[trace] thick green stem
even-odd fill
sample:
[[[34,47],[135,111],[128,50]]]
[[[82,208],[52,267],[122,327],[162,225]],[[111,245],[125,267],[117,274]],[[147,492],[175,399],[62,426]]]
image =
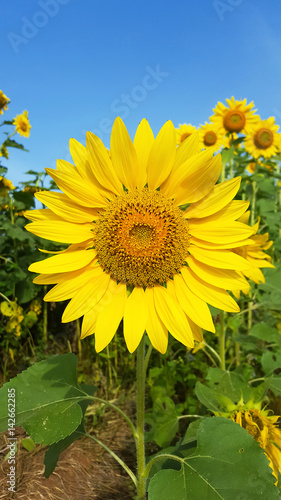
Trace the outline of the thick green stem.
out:
[[[77,338],[77,342],[78,358],[81,359],[82,357],[82,348],[81,337],[81,333],[80,320],[78,319],[77,318],[76,323]]]
[[[219,344],[219,351],[221,363],[221,369],[224,370],[225,370],[225,315],[224,311],[221,311],[220,314],[220,325]]]
[[[137,350],[137,476],[138,480],[137,485],[137,500],[146,500],[146,477],[144,473],[146,465],[145,458],[144,426],[145,400],[145,337],[144,335]]]

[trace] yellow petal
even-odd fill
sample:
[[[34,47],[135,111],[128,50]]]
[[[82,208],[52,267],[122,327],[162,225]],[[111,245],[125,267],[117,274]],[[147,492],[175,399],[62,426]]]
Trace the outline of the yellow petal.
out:
[[[87,250],[83,249],[81,250],[65,252],[62,254],[56,255],[47,259],[31,264],[28,269],[29,271],[37,273],[50,274],[62,272],[74,271],[82,268],[89,264],[96,256],[95,250],[91,249]]]
[[[147,316],[146,330],[149,337],[151,343],[153,347],[163,354],[166,352],[168,343],[168,331],[157,313],[154,302],[154,297],[153,288],[147,287],[145,291],[145,296],[147,305],[148,317]]]
[[[205,197],[199,201],[190,205],[184,213],[188,218],[200,218],[209,216],[220,210],[228,204],[234,197],[237,193],[239,189],[241,182],[241,177],[237,177],[230,180],[226,181],[214,186],[212,190]]]
[[[148,176],[148,186],[151,191],[159,187],[169,175],[174,163],[176,152],[176,135],[174,127],[171,121],[169,119],[160,130],[153,144],[149,155],[147,168]]]
[[[227,224],[218,222],[210,222],[205,224],[195,219],[189,220],[189,233],[193,236],[203,240],[209,241],[215,243],[234,243],[242,240],[249,237],[253,234],[252,228],[242,223],[235,221],[233,222],[229,220]]]
[[[181,205],[196,202],[206,196],[216,183],[220,175],[221,169],[221,159],[220,155],[216,155],[216,156],[203,164],[200,167],[196,168],[194,163],[188,171],[185,179],[180,183],[179,190],[179,194],[176,195],[174,199],[176,204]]]
[[[172,198],[175,198],[179,196],[179,191],[182,191],[184,189],[182,184],[185,183],[186,179],[195,172],[198,172],[198,175],[201,175],[202,165],[205,169],[208,163],[213,160],[213,155],[211,149],[206,150],[198,153],[191,157],[187,159],[176,167],[174,166],[170,174],[165,183],[161,187],[161,191],[166,195]],[[206,195],[203,191],[201,198]],[[192,189],[192,186],[189,187]]]
[[[98,315],[98,309],[94,307],[95,308],[91,308],[88,312],[84,314],[82,324],[81,330],[81,334],[80,338],[83,339],[88,336],[93,334],[95,329],[96,324]]]
[[[137,129],[134,139],[133,143],[135,148],[138,159],[139,169],[139,188],[141,189],[147,182],[147,165],[149,156],[154,140],[154,136],[149,124],[147,120],[143,119],[140,123]]]
[[[244,271],[243,274],[245,274],[246,277],[251,280],[256,284],[265,283],[265,279],[263,274],[261,270],[260,269],[256,267],[257,268],[253,268],[250,270]]]
[[[25,226],[28,231],[40,237],[53,241],[64,243],[80,243],[87,240],[92,236],[93,223],[76,224],[64,221],[58,220],[60,221],[47,221],[33,222]]]
[[[202,300],[197,296],[187,287],[186,283],[181,275],[175,275],[173,279],[174,287],[176,295],[180,305],[188,317],[196,324],[202,328],[215,333],[215,329],[210,311],[205,301]],[[169,292],[169,287],[172,286],[169,282],[167,288]]]
[[[117,286],[117,283],[115,287],[114,294],[112,291],[111,298],[108,303],[101,311],[98,316],[95,328],[95,348],[98,353],[105,348],[110,342],[115,334],[121,320],[123,316],[127,298],[126,287],[124,284],[119,283]]]
[[[240,310],[238,306],[232,297],[224,290],[207,283],[202,280],[197,276],[193,272],[190,268],[181,268],[182,275],[187,285],[193,292],[197,296],[208,303],[216,307],[225,311],[233,312],[237,312]]]
[[[48,207],[60,217],[70,222],[75,222],[79,223],[88,222],[92,221],[98,218],[98,212],[91,208],[85,208],[73,202],[68,196],[63,193],[54,192],[50,191],[45,191],[36,193],[35,196],[38,200]]]
[[[28,219],[32,221],[44,221],[55,220],[53,221],[64,220],[50,209],[36,209],[34,210],[27,210],[24,212],[24,216]]]
[[[251,268],[252,266],[247,260],[231,251],[227,250],[209,250],[193,246],[189,246],[188,250],[191,255],[197,260],[209,266],[222,269],[232,269],[237,271]]]
[[[86,137],[88,152],[89,150],[89,157],[91,166],[96,177],[100,184],[110,191],[116,194],[123,194],[123,188],[121,183],[118,178],[114,169],[107,150],[102,142],[99,137],[88,131]]]
[[[201,342],[203,341],[203,335],[202,328],[193,322],[190,317],[187,316],[187,320],[189,324],[192,331],[193,337],[196,341]]]
[[[160,318],[168,330],[175,338],[188,347],[193,347],[194,345],[193,336],[185,315],[179,304],[167,290],[167,289],[161,286],[156,286],[153,288],[154,296],[154,301],[157,312]]]
[[[75,294],[68,304],[64,312],[61,320],[63,323],[75,320],[82,316],[86,313],[99,302],[105,293],[109,284],[110,276],[104,273],[96,279],[91,280],[84,284],[82,288]]]
[[[225,243],[214,243],[209,241],[205,241],[192,236],[189,243],[193,244],[198,247],[212,250],[219,249],[219,250],[226,249],[231,249],[244,246],[247,245],[254,245],[254,240],[250,239],[243,240],[235,242]]]
[[[90,280],[94,280],[100,277],[103,273],[102,269],[98,264],[94,267],[89,267],[82,271],[83,272],[76,273],[76,277],[73,272],[69,279],[65,279],[59,283],[48,292],[44,297],[44,301],[60,301],[67,300],[71,298]]]
[[[145,294],[143,288],[135,287],[130,295],[127,300],[124,315],[124,336],[128,349],[130,353],[134,352],[138,346],[144,333],[146,325],[148,313],[145,298]],[[136,322],[136,317],[138,319]]]
[[[127,130],[123,122],[120,117],[117,117],[114,122],[112,130],[110,147],[111,145],[111,154],[113,167],[119,179],[125,187],[131,190],[135,189],[139,182],[138,163],[137,155]]]
[[[98,207],[96,208],[106,207],[108,203],[106,199],[102,197],[102,196],[96,187],[92,183],[91,185],[78,174],[77,175],[74,171],[71,175],[67,173],[51,169],[46,169],[46,171],[53,179],[56,183],[59,188],[70,198],[75,202],[85,207]]]
[[[240,274],[235,271],[231,270],[227,270],[216,268],[211,267],[204,264],[198,261],[191,256],[187,257],[187,263],[194,272],[196,276],[197,275],[204,281],[219,288],[222,288],[228,290],[235,290],[247,286],[247,282]]]
[[[230,203],[220,210],[212,215],[199,220],[201,220],[205,222],[205,223],[215,221],[219,221],[220,223],[223,221],[225,222],[229,220],[232,221],[239,219],[242,214],[246,211],[249,205],[249,201],[235,200],[234,200],[230,202]]]
[[[173,174],[177,169],[177,168],[181,166],[184,162],[198,153],[200,148],[199,143],[199,136],[198,132],[194,132],[181,143],[177,148],[175,161],[173,169]]]

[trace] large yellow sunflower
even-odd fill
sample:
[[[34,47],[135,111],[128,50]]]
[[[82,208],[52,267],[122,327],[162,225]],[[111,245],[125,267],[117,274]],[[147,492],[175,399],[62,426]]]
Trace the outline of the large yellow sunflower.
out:
[[[246,244],[253,232],[252,228],[236,220],[249,207],[247,202],[232,200],[239,188],[240,177],[216,185],[221,169],[220,154],[213,158],[211,149],[198,153],[199,135],[193,134],[177,147],[175,129],[171,121],[166,122],[155,139],[147,120],[141,122],[132,142],[122,120],[117,117],[112,128],[110,155],[100,139],[88,131],[86,147],[71,138],[70,149],[75,166],[59,159],[56,169],[46,169],[62,192],[36,192],[36,198],[50,208],[27,211],[26,216],[33,222],[26,227],[29,231],[44,238],[70,244],[67,249],[45,260],[31,264],[30,270],[42,274],[34,279],[35,284],[56,284],[44,297],[48,302],[70,299],[61,321],[68,322],[84,315],[81,332],[82,338],[94,333],[97,352],[103,350],[112,339],[122,319],[126,344],[131,353],[136,349],[145,331],[156,349],[164,353],[167,347],[168,332],[189,348],[194,346],[194,339],[202,341],[202,328],[211,331],[215,330],[207,303],[233,313],[240,309],[226,290],[244,288],[246,281],[238,272],[252,267],[250,263],[229,249]]]
[[[8,104],[10,101],[8,97],[0,90],[0,115],[4,113],[2,112],[8,109]]]
[[[255,106],[253,102],[247,104],[246,98],[242,101],[235,100],[233,96],[231,99],[226,99],[228,106],[226,106],[222,103],[218,102],[216,107],[213,110],[215,114],[210,117],[210,121],[218,128],[216,129],[223,131],[224,133],[228,132],[232,134],[235,133],[241,133],[239,132],[247,133],[258,120],[259,119],[258,115],[254,115],[256,110],[251,109]]]
[[[192,124],[179,124],[179,128],[177,129],[176,130],[176,140],[178,145],[179,145],[188,137],[195,132],[196,132],[196,127],[191,125]]]
[[[20,115],[17,115],[15,119],[13,120],[13,124],[14,124],[16,128],[16,132],[20,134],[22,136],[29,137],[30,133],[31,126],[28,117],[28,113],[29,112],[25,111]]]
[[[212,147],[214,152],[218,151],[222,147],[227,147],[229,144],[229,139],[225,136],[225,132],[221,129],[219,130],[212,124],[205,122],[205,125],[201,125],[198,129],[199,136],[200,142],[200,149],[206,149]]]
[[[247,135],[244,142],[245,148],[246,151],[255,158],[263,157],[265,158],[269,158],[275,155],[279,151],[280,145],[280,139],[281,135],[277,132],[279,128],[279,126],[275,124],[275,120],[274,117],[270,117],[266,120],[259,120],[258,122]]]
[[[256,408],[247,409],[236,411],[230,418],[248,431],[260,445],[263,448],[266,455],[270,462],[270,466],[276,479],[278,480],[278,476],[281,472],[281,431],[276,425],[280,417],[278,416],[269,415],[269,411],[260,409],[256,407]]]

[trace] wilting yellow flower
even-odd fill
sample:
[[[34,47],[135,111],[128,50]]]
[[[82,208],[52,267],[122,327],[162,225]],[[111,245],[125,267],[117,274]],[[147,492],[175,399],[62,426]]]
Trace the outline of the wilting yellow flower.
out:
[[[231,133],[237,133],[242,132],[247,133],[258,120],[259,119],[258,115],[254,115],[256,110],[253,110],[254,104],[253,102],[247,104],[247,100],[240,101],[236,100],[232,97],[231,99],[226,99],[228,106],[226,106],[220,102],[218,102],[216,107],[213,110],[215,114],[210,117],[210,121],[216,126],[218,130]]]
[[[280,144],[280,139],[281,135],[277,133],[279,126],[275,124],[275,120],[274,117],[271,117],[266,120],[260,120],[252,129],[247,135],[244,142],[245,148],[246,151],[255,158],[263,157],[265,158],[269,158],[273,156],[278,152]]]
[[[281,473],[281,430],[276,426],[279,416],[272,416],[268,415],[269,411],[253,408],[251,409],[240,410],[232,414],[230,418],[235,422],[248,431],[260,445],[264,450],[266,455],[270,462],[270,466],[276,479],[278,480],[278,473]]]
[[[229,139],[225,136],[225,132],[221,130],[223,129],[217,130],[214,125],[206,122],[205,125],[200,125],[198,130],[200,141],[200,149],[212,147],[214,152],[219,150],[222,147],[227,147],[229,143]]]
[[[7,110],[8,108],[8,104],[10,101],[8,97],[0,90],[0,115],[3,114],[3,110]]]
[[[192,124],[179,124],[179,128],[177,129],[176,130],[176,137],[177,145],[181,144],[185,139],[195,132],[196,132],[196,127],[191,125]]]
[[[12,301],[8,302],[1,302],[0,307],[0,311],[2,315],[9,318],[5,326],[6,333],[13,333],[17,336],[21,336],[21,323],[24,318],[23,311],[22,307],[19,306],[16,301]]]
[[[17,133],[18,133],[22,136],[29,137],[30,133],[31,126],[28,117],[28,113],[29,112],[25,111],[20,115],[16,115],[18,116],[13,120],[13,124],[15,125]]]
[[[7,160],[9,156],[9,153],[6,147],[7,146],[2,145],[0,149],[0,157],[5,157]]]
[[[210,149],[198,153],[199,136],[195,132],[177,148],[175,129],[171,121],[166,122],[155,139],[147,121],[142,119],[132,143],[123,121],[118,117],[114,123],[111,136],[111,159],[101,140],[88,131],[86,148],[74,139],[70,139],[70,150],[75,166],[59,159],[56,169],[45,169],[63,192],[36,192],[36,198],[49,208],[25,212],[28,219],[34,221],[26,227],[31,232],[44,238],[70,245],[67,249],[49,258],[31,265],[29,270],[41,274],[33,280],[39,284],[57,284],[45,297],[46,302],[70,299],[61,321],[68,322],[83,316],[82,338],[94,333],[96,350],[101,351],[109,344],[123,318],[125,340],[130,353],[136,349],[145,331],[156,349],[164,353],[167,347],[168,331],[178,340],[192,349],[195,340],[202,341],[202,328],[214,332],[215,328],[207,304],[236,313],[239,309],[234,299],[225,291],[244,287],[247,281],[236,272],[253,267],[246,260],[229,249],[246,244],[254,229],[236,220],[248,208],[248,202],[232,201],[239,188],[240,177],[216,185],[221,169],[221,155],[214,157]]]

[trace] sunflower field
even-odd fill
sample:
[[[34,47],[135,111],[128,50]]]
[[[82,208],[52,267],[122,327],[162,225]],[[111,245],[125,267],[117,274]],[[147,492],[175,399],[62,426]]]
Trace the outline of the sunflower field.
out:
[[[2,473],[10,469],[9,498],[17,498],[24,475],[19,472],[19,462],[30,464],[38,452],[44,454],[44,477],[47,482],[55,475],[64,452],[82,439],[104,451],[104,461],[113,462],[123,487],[117,484],[109,491],[104,478],[100,496],[96,496],[94,481],[86,497],[76,493],[45,498],[82,498],[153,500],[272,500],[280,498],[281,472],[281,285],[281,137],[274,117],[260,117],[252,102],[232,98],[216,105],[208,122],[198,127],[187,123],[175,127],[170,120],[155,134],[145,118],[138,125],[132,139],[120,117],[113,123],[109,150],[94,133],[87,132],[85,146],[70,138],[70,151],[73,163],[58,159],[56,169],[47,168],[45,172],[27,171],[27,179],[14,186],[9,179],[9,156],[13,147],[27,151],[17,138],[28,140],[31,129],[27,110],[9,120],[9,98],[0,90],[1,137],[0,144],[0,331],[1,363],[0,417]],[[104,427],[114,417],[125,432],[126,447],[118,450],[110,440],[102,440]]]

